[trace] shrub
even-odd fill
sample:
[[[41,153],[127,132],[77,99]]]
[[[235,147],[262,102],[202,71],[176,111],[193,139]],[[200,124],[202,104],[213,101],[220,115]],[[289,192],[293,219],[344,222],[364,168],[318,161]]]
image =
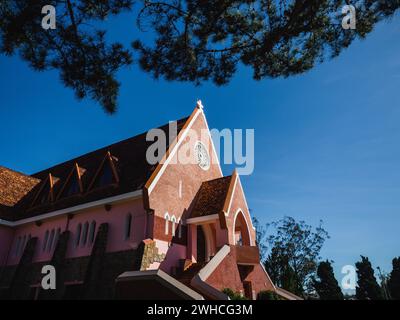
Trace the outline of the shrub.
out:
[[[221,291],[224,293],[232,300],[247,300],[247,298],[243,296],[238,292],[234,292],[231,288],[225,288]]]
[[[259,292],[257,296],[257,300],[280,300],[279,296],[274,292],[270,290],[263,290]]]

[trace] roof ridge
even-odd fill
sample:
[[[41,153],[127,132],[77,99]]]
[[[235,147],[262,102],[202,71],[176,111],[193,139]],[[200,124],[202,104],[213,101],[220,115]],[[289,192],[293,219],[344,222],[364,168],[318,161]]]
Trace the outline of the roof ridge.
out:
[[[70,162],[78,162],[78,159],[89,156],[96,153],[100,152],[102,150],[106,151],[108,149],[119,144],[127,142],[131,140],[136,139],[141,136],[148,133],[150,130],[155,129],[159,129],[169,125],[167,123],[157,127],[148,129],[147,131],[142,132],[138,134],[125,139],[123,139],[113,143],[85,153],[78,156],[62,162],[52,165],[52,166],[39,171],[32,174],[29,176],[36,178],[35,176],[37,176],[43,174],[44,172],[48,172],[55,168],[66,164]],[[185,121],[189,118],[188,117],[184,117],[174,121],[178,122],[177,123]]]
[[[2,165],[0,165],[0,169],[4,169],[11,172],[22,175],[23,176],[29,177],[31,178],[35,178],[30,175],[25,173],[24,173],[20,171],[15,170],[4,166]]]

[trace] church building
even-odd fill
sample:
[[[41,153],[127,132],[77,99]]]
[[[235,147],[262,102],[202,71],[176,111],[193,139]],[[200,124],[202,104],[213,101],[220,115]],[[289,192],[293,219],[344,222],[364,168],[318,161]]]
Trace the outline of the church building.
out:
[[[274,285],[260,261],[255,232],[240,177],[236,171],[227,176],[223,175],[212,140],[203,108],[200,101],[190,116],[175,122],[175,136],[169,124],[157,128],[155,133],[165,133],[167,138],[165,149],[154,164],[149,159],[149,153],[155,141],[149,141],[147,132],[54,166],[32,175],[28,175],[0,166],[0,299],[229,299],[222,289],[228,288],[250,299],[256,299],[259,292],[267,290],[275,292],[284,299],[295,300],[296,296]],[[54,266],[56,273],[56,288],[44,290],[42,286],[42,268],[47,265]],[[191,155],[193,161],[182,162],[177,159],[181,153]],[[188,137],[196,132],[197,140]]]

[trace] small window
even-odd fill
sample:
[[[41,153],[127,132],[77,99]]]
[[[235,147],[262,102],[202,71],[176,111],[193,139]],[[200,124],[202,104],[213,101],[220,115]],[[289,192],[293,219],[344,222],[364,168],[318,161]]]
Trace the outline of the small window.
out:
[[[170,218],[168,213],[167,212],[164,216],[165,222],[165,234],[168,235],[169,233],[169,222]]]
[[[49,237],[49,232],[50,231],[46,230],[44,238],[43,246],[42,247],[42,251],[45,251],[46,249]]]
[[[64,188],[63,192],[61,196],[62,197],[67,197],[80,193],[80,187],[78,179],[77,174],[78,173],[74,172]]]
[[[131,234],[132,215],[130,214],[129,213],[126,217],[125,226],[125,240],[129,239]]]
[[[173,216],[171,217],[172,227],[172,236],[175,236],[176,223],[176,219],[175,216]]]
[[[56,248],[60,237],[61,231],[61,230],[59,227],[56,232],[54,244],[54,249]]]
[[[81,235],[82,225],[80,224],[78,224],[76,234],[75,246],[78,247],[80,242]]]
[[[181,238],[182,238],[182,222],[180,219],[178,226],[178,237]]]
[[[89,226],[88,222],[85,222],[83,229],[82,236],[82,246],[85,246],[87,242],[88,236],[88,230]]]
[[[52,248],[55,235],[55,231],[56,230],[52,229],[50,235],[48,244],[47,249],[48,253],[49,251],[50,253]]]
[[[110,162],[107,160],[106,160],[96,179],[94,186],[94,188],[96,188],[106,186],[114,182],[114,174],[113,174]]]
[[[94,221],[92,221],[90,226],[89,237],[89,244],[93,244],[95,238],[96,222]]]
[[[41,190],[35,202],[35,205],[42,205],[50,201],[50,181],[48,180],[47,179],[44,183],[44,185]]]
[[[26,242],[27,238],[25,234],[22,241],[22,243],[20,253],[21,254],[23,253],[26,245]]]
[[[21,243],[21,239],[20,235],[17,239],[15,250],[15,256],[18,256],[20,248]]]

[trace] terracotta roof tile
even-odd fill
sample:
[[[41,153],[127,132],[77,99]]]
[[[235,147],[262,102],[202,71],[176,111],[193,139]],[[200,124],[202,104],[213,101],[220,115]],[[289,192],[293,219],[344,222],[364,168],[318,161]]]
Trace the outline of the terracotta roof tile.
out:
[[[195,204],[192,211],[191,216],[192,218],[197,217],[218,214],[223,210],[224,203],[228,193],[230,183],[232,176],[228,176],[219,178],[212,180],[203,182],[196,197]]]
[[[34,187],[40,183],[40,179],[28,176],[1,166],[0,167],[0,218],[6,219],[11,217],[14,211],[14,207],[20,203],[23,199]]]

